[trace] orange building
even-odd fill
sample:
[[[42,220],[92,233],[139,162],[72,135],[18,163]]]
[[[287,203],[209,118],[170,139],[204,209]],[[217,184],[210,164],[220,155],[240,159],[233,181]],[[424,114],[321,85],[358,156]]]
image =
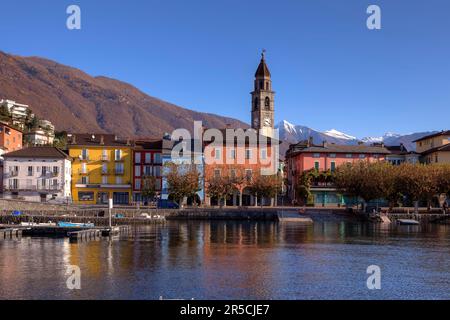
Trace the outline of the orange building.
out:
[[[3,193],[3,161],[2,156],[3,154],[19,150],[23,148],[22,142],[23,136],[21,131],[15,128],[4,122],[0,121],[0,193]]]
[[[0,156],[5,153],[16,151],[22,149],[22,132],[15,128],[4,122],[0,122]]]
[[[204,172],[205,182],[215,176],[245,175],[247,183],[244,183],[227,203],[227,205],[233,205],[246,206],[255,205],[259,202],[266,205],[274,203],[272,199],[257,199],[250,195],[248,186],[253,176],[261,174],[276,174],[279,166],[278,155],[278,147],[279,141],[274,136],[274,99],[275,93],[272,89],[271,75],[263,52],[261,60],[255,74],[251,105],[251,118],[252,128],[248,130],[236,130],[230,129],[215,130],[223,138],[221,143],[209,136],[206,130],[203,138],[204,144]],[[207,195],[207,182],[205,186],[205,200],[206,204],[217,205],[217,199],[210,199]]]

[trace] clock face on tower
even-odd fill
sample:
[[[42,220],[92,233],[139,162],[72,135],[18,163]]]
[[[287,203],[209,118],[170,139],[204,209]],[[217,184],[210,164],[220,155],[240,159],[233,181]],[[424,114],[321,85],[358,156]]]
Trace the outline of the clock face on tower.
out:
[[[271,122],[272,123],[270,118],[266,117],[264,120],[264,126],[269,127],[271,126]]]

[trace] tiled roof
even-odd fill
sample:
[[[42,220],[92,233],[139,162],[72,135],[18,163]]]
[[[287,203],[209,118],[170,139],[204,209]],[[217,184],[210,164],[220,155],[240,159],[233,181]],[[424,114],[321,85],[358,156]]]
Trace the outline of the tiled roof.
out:
[[[26,148],[8,153],[3,155],[4,158],[36,158],[57,159],[71,159],[65,152],[58,148],[54,147],[43,146],[41,147],[32,147]]]
[[[132,146],[133,141],[129,139],[119,139],[116,135],[110,134],[68,134],[68,143],[69,147],[74,145],[81,146],[116,146],[121,147]]]
[[[161,150],[162,148],[163,142],[160,138],[159,140],[139,140],[135,141],[134,146],[135,144],[135,149],[144,150]]]
[[[421,138],[414,141],[412,142],[417,142],[432,138],[439,136],[443,136],[450,135],[450,130],[446,130],[444,131],[443,129],[443,131],[426,136]]]
[[[377,146],[355,145],[340,145],[330,144],[323,146],[311,145],[313,146],[308,146],[301,144],[297,145],[292,145],[288,152],[291,155],[301,153],[349,153],[372,154],[390,154],[391,152],[386,148],[382,146]]]

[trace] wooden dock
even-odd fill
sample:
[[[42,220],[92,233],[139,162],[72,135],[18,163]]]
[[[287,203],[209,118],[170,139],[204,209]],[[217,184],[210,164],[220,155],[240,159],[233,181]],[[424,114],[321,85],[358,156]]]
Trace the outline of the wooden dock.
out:
[[[21,238],[22,236],[22,229],[20,228],[8,228],[4,229],[0,229],[0,240],[8,239]]]
[[[71,242],[79,242],[84,241],[97,240],[101,238],[102,236],[102,230],[98,229],[89,229],[87,230],[82,230],[78,231],[68,232],[68,236]]]
[[[103,237],[108,237],[129,234],[132,230],[131,226],[115,226],[111,228],[107,227],[95,227],[91,228],[75,227],[44,226],[38,225],[24,226],[16,225],[0,225],[0,240],[19,238],[23,236],[38,237],[44,237],[69,238],[71,242],[77,242],[101,239]]]

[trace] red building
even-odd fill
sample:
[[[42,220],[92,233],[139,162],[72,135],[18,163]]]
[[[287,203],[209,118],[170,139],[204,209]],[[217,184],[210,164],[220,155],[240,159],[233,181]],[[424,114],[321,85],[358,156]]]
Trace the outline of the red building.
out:
[[[286,154],[286,160],[287,190],[290,200],[298,200],[295,192],[298,179],[303,172],[314,169],[320,172],[325,171],[329,171],[333,172],[338,166],[348,163],[353,163],[359,161],[366,161],[370,162],[385,161],[386,157],[390,152],[382,144],[369,146],[365,145],[342,145],[328,144],[325,142],[321,145],[314,145],[311,140],[291,145]],[[333,187],[328,185],[317,185],[312,188],[315,204],[322,205],[333,205],[343,203],[342,195],[338,195]]]
[[[136,141],[133,151],[133,171],[133,202],[138,203],[146,203],[151,201],[154,199],[148,199],[143,193],[146,183],[154,180],[148,180],[148,177],[154,177],[155,187],[157,193],[160,194],[162,187],[162,140],[150,140],[146,141]]]

